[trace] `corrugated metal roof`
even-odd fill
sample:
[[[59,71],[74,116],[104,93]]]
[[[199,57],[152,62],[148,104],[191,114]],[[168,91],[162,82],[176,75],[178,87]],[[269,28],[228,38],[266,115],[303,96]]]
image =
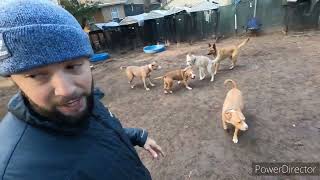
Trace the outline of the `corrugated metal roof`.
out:
[[[143,5],[144,4],[144,0],[127,0],[126,4],[142,4]],[[158,4],[160,3],[155,0],[151,0],[150,3],[153,4]]]
[[[123,19],[120,23],[120,25],[126,25],[138,23],[140,27],[142,25],[145,20],[156,19],[164,17],[170,15],[175,14],[184,10],[186,9],[184,8],[174,8],[170,10],[154,10],[149,12],[151,13],[145,13],[133,16],[128,16]]]
[[[203,1],[205,2],[203,2],[192,7],[191,8],[189,12],[194,12],[205,11],[209,10],[218,9],[219,7],[219,5],[211,2]]]
[[[119,0],[121,1],[111,2],[110,2],[98,4],[99,7],[103,7],[115,5],[121,4],[125,4],[126,2],[126,0]]]
[[[126,4],[144,4],[144,0],[127,0]]]
[[[167,7],[190,7],[190,8],[206,2],[212,3],[217,1],[211,0],[173,0],[169,2],[164,6]]]
[[[144,21],[147,20],[160,18],[174,14],[178,13],[182,11],[191,12],[206,11],[219,8],[219,6],[218,4],[206,1],[203,1],[191,7],[186,7],[180,6],[182,7],[170,7],[170,9],[166,10],[154,10],[149,13],[145,13],[134,16],[128,16],[123,19],[120,23],[120,25],[126,25],[138,23],[140,27],[141,26],[142,26]]]
[[[167,9],[183,9],[187,11],[188,12],[194,12],[210,10],[219,8],[219,4],[212,0],[187,0],[189,1],[183,0],[173,0],[164,6]]]
[[[98,28],[103,30],[103,29],[111,27],[118,27],[120,24],[116,22],[110,22],[106,23],[97,23],[95,24]]]
[[[128,16],[123,19],[119,24],[122,25],[126,25],[138,23],[140,27],[141,26],[142,26],[144,22],[145,19],[144,18],[146,15],[146,13],[142,14],[141,14],[133,16]]]

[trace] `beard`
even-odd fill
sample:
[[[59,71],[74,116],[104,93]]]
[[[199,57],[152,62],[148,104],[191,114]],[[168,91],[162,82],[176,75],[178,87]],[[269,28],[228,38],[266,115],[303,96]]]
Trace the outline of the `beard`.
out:
[[[54,97],[52,100],[52,104],[50,109],[42,107],[41,107],[34,102],[29,98],[27,96],[24,92],[21,92],[26,104],[30,108],[32,113],[38,116],[42,119],[46,119],[49,121],[57,123],[59,125],[68,126],[72,126],[79,125],[85,123],[88,119],[92,110],[93,106],[93,83],[92,81],[91,92],[87,93],[83,92],[82,93],[76,92],[71,95],[72,96],[64,97]],[[81,111],[76,114],[72,115],[67,115],[58,110],[58,106],[65,104],[70,101],[75,99],[84,99],[85,104],[85,108]]]

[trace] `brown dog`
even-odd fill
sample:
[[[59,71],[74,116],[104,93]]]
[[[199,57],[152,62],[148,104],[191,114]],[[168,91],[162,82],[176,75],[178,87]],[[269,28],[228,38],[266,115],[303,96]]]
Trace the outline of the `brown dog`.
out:
[[[171,71],[167,73],[163,76],[155,78],[156,79],[163,79],[164,83],[164,92],[165,94],[169,93],[167,92],[172,93],[172,89],[171,91],[173,85],[173,81],[175,80],[179,81],[178,82],[179,85],[180,81],[182,81],[187,89],[190,90],[192,90],[192,88],[188,86],[187,82],[189,78],[194,79],[195,77],[195,73],[194,75],[192,68],[190,67],[186,67],[188,68],[182,69]]]
[[[228,82],[232,82],[233,86],[233,87],[227,94],[223,105],[222,114],[222,124],[224,129],[227,130],[227,126],[226,122],[232,124],[235,128],[234,134],[233,137],[233,142],[236,143],[238,142],[238,131],[240,130],[244,131],[248,129],[248,125],[245,122],[245,118],[242,112],[242,111],[244,107],[243,103],[242,94],[240,90],[238,89],[236,84],[233,80],[229,79],[228,79],[224,81],[225,86]]]
[[[155,62],[152,63],[144,66],[126,66],[128,67],[122,66],[120,68],[121,70],[126,69],[126,74],[128,78],[129,82],[128,82],[130,85],[132,89],[136,85],[132,84],[134,77],[140,77],[142,80],[144,84],[144,88],[148,91],[151,90],[147,87],[146,83],[146,79],[148,79],[149,83],[152,86],[156,86],[151,82],[150,77],[150,73],[154,70],[161,69],[161,66],[160,66]]]
[[[232,64],[230,68],[228,69],[232,69],[235,67],[240,50],[240,48],[246,44],[249,40],[249,38],[247,38],[247,39],[237,46],[235,45],[227,47],[222,48],[218,50],[217,51],[216,45],[215,43],[211,45],[209,42],[209,51],[208,55],[213,55],[213,58],[214,56],[216,62],[215,66],[215,70],[214,74],[216,74],[219,68],[220,64],[220,62],[227,58],[230,58],[232,62]]]

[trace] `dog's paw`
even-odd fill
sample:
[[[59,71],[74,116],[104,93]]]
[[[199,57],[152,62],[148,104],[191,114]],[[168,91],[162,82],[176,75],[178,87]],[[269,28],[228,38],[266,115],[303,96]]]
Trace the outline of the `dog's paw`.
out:
[[[180,81],[176,82],[179,84],[182,82]]]
[[[156,85],[154,84],[149,84],[153,87]]]
[[[135,88],[133,87],[135,86],[131,86],[131,89]]]
[[[151,88],[146,88],[147,91],[151,90],[149,89]]]
[[[233,142],[236,143],[238,143],[238,139],[237,138],[233,138]]]
[[[214,80],[214,78],[213,78],[209,81],[213,82]]]
[[[168,92],[166,91],[164,91],[164,94],[168,94]]]
[[[232,66],[229,68],[230,70],[234,69],[234,66]]]
[[[190,87],[185,87],[189,90],[192,90],[192,88]]]
[[[171,95],[173,92],[173,91],[169,91]]]

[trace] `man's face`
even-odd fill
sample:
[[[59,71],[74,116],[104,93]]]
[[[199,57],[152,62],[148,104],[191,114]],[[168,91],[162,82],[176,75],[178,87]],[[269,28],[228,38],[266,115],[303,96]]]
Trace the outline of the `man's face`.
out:
[[[62,63],[49,65],[44,67],[37,68],[17,74],[11,76],[12,79],[20,89],[34,110],[41,115],[53,120],[66,121],[65,123],[75,123],[84,118],[88,113],[88,109],[92,100],[92,76],[89,63],[88,58],[80,58],[71,61],[67,61]]]

